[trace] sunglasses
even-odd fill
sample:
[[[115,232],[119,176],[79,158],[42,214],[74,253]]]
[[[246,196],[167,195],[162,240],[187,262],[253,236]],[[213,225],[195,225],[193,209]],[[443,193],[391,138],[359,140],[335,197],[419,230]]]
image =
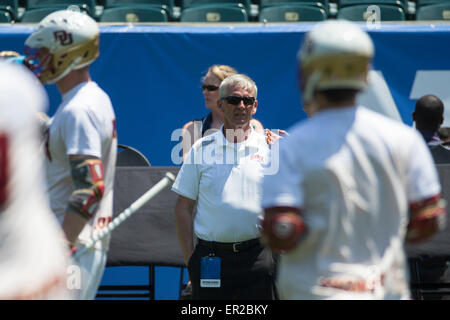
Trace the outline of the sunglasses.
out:
[[[225,100],[228,104],[236,105],[240,104],[240,103],[242,100],[245,106],[253,105],[255,102],[255,97],[250,97],[232,96],[229,96],[221,98],[221,100]]]
[[[202,91],[206,90],[209,91],[215,91],[219,89],[219,87],[213,85],[209,85],[203,84],[202,87]]]

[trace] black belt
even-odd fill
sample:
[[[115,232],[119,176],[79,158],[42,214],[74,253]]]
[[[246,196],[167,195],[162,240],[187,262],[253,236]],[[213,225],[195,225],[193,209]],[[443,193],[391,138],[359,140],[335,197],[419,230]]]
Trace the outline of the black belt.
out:
[[[214,249],[227,250],[235,252],[240,252],[261,244],[259,238],[255,238],[257,239],[253,239],[245,241],[239,242],[229,243],[223,242],[207,241],[200,239],[198,239],[198,243],[199,245]]]

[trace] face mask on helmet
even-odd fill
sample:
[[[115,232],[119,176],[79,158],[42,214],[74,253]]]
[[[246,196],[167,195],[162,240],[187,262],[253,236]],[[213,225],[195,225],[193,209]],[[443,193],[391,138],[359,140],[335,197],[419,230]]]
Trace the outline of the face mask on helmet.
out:
[[[367,85],[367,75],[369,70],[369,66],[374,53],[373,44],[369,36],[365,32],[355,25],[347,21],[339,20],[329,21],[319,23],[307,34],[298,54],[299,68],[299,80],[302,93],[302,97],[305,103],[309,103],[313,98],[314,92],[318,90],[335,89],[352,89],[363,90]]]
[[[24,63],[40,80],[44,69],[44,65],[48,64],[48,60],[47,63],[42,63],[41,60],[46,60],[44,57],[44,52],[47,52],[47,56],[48,54],[51,58],[51,55],[46,48],[34,48],[26,47],[25,50],[25,54]]]
[[[97,24],[92,18],[85,14],[80,12],[69,10],[62,10],[53,13],[44,18],[40,23],[36,31],[31,34],[25,42],[27,59],[34,61],[34,71],[37,77],[44,83],[55,83],[61,79],[73,70],[79,69],[92,63],[99,56],[99,30]]]

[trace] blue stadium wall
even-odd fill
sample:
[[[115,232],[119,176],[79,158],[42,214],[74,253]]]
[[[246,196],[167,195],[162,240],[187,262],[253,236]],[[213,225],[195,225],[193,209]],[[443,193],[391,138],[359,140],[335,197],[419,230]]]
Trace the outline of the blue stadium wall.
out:
[[[211,64],[228,64],[249,75],[256,81],[259,89],[257,118],[268,128],[286,128],[307,116],[301,110],[296,78],[296,53],[306,31],[310,29],[313,24],[305,24],[213,26],[209,27],[169,25],[159,26],[101,26],[100,57],[92,66],[92,78],[109,93],[116,111],[119,137],[119,143],[136,147],[144,153],[153,165],[178,165],[172,161],[172,151],[176,154],[179,150],[177,136],[176,130],[189,120],[202,117],[206,112],[201,91],[201,78]],[[374,41],[376,50],[373,67],[383,74],[404,123],[411,124],[411,114],[417,97],[426,93],[435,93],[450,104],[450,61],[450,25],[388,24],[370,28],[362,24]],[[0,27],[0,50],[24,51],[24,41],[34,27],[17,25]],[[50,99],[49,114],[53,115],[60,101],[56,86],[47,86]]]
[[[306,31],[310,30],[312,23],[272,25],[194,26],[171,25],[155,26],[101,26],[100,57],[92,66],[92,77],[110,96],[116,111],[119,139],[119,143],[133,146],[145,154],[153,165],[170,166],[180,164],[173,156],[180,152],[177,130],[190,119],[200,118],[206,114],[201,89],[201,78],[211,64],[228,64],[253,78],[257,82],[259,103],[256,117],[268,128],[287,128],[306,117],[301,109],[296,77],[296,53]],[[439,96],[446,104],[450,104],[450,25],[440,24],[385,24],[378,26],[361,24],[369,33],[375,44],[376,55],[372,67],[383,75],[402,119],[405,123],[411,125],[411,115],[416,99],[424,94],[433,93]],[[14,25],[0,26],[0,50],[12,50],[23,52],[25,38],[34,30],[34,26]],[[157,298],[177,299],[177,274],[171,274],[166,270],[160,270]],[[46,86],[50,100],[48,115],[53,115],[60,101],[56,86]]]

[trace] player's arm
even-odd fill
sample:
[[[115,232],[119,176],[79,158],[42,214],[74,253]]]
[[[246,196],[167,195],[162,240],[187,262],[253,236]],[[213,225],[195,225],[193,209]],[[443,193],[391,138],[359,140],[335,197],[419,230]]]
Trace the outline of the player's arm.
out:
[[[179,242],[183,252],[184,259],[187,266],[189,259],[192,254],[194,248],[193,241],[193,230],[192,217],[195,204],[196,201],[183,196],[179,195],[175,208],[175,217],[176,229]]]
[[[413,243],[424,242],[437,232],[441,231],[445,228],[446,218],[446,205],[445,201],[441,199],[439,194],[422,201],[416,202],[410,204],[410,212],[409,223],[407,228],[406,241]]]
[[[261,224],[261,242],[268,247],[274,252],[286,252],[292,250],[298,243],[306,231],[306,225],[301,215],[300,209],[292,207],[269,207],[264,210],[264,217]]]
[[[71,155],[69,158],[73,183],[75,188],[68,201],[66,212],[62,226],[64,232],[69,243],[74,243],[87,222],[93,217],[103,196],[104,192],[103,164],[99,158],[85,155]]]
[[[439,181],[438,173],[429,149],[425,142],[418,132],[414,131],[415,138],[410,140],[408,147],[409,152],[404,155],[409,163],[407,174],[409,207],[409,219],[407,228],[406,239],[407,242],[415,243],[425,241],[437,232],[441,231],[445,226],[446,203],[441,197],[441,192],[442,188]]]

